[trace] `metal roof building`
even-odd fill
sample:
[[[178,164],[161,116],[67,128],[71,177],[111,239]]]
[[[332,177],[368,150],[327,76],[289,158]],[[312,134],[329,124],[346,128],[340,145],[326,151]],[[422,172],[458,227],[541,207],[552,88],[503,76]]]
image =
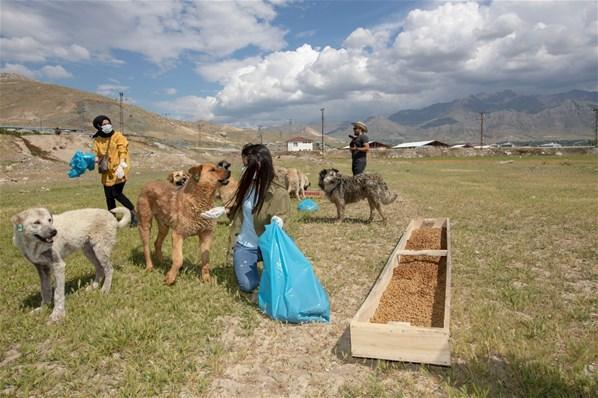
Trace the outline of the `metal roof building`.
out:
[[[399,149],[416,148],[429,146],[440,147],[448,147],[448,145],[439,141],[435,140],[429,140],[431,141],[426,141],[410,142],[399,144],[392,147],[394,149]]]

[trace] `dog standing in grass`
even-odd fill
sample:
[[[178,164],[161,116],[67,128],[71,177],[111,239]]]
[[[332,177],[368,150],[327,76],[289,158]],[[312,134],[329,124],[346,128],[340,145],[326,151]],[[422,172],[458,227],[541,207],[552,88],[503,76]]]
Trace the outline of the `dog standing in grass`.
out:
[[[209,266],[209,255],[215,221],[202,218],[200,214],[212,208],[216,191],[222,186],[227,184],[231,173],[227,168],[210,163],[203,163],[192,167],[187,171],[190,177],[181,189],[165,181],[153,181],[146,184],[139,195],[137,205],[139,217],[139,231],[142,242],[147,271],[154,268],[149,245],[151,235],[152,219],[156,219],[158,226],[158,235],[154,244],[156,257],[159,262],[163,262],[162,244],[170,228],[172,230],[172,265],[165,277],[165,284],[172,285],[176,280],[178,272],[183,263],[183,242],[185,238],[195,235],[199,236],[200,246],[200,256],[202,267],[202,281],[210,281]]]
[[[52,298],[51,276],[54,275],[56,282],[54,294],[54,308],[50,316],[50,321],[55,322],[65,317],[65,263],[64,258],[73,252],[80,249],[95,267],[96,273],[91,289],[96,289],[103,278],[102,293],[108,293],[111,287],[113,269],[110,258],[113,247],[116,242],[117,229],[128,225],[131,219],[130,211],[122,206],[109,211],[101,209],[83,209],[65,212],[54,216],[46,208],[35,208],[24,210],[10,219],[13,226],[13,243],[36,268],[40,277],[42,305],[50,305]],[[121,214],[121,220],[117,221],[113,214]]]
[[[370,214],[367,222],[372,222],[374,215],[373,210],[376,209],[385,223],[386,219],[381,208],[382,204],[387,205],[396,200],[397,194],[390,191],[380,175],[374,174],[359,174],[351,177],[343,176],[337,169],[331,168],[321,170],[319,174],[319,186],[325,193],[327,198],[336,205],[337,211],[337,222],[343,222],[346,204],[357,202],[364,199],[367,199],[370,209]]]

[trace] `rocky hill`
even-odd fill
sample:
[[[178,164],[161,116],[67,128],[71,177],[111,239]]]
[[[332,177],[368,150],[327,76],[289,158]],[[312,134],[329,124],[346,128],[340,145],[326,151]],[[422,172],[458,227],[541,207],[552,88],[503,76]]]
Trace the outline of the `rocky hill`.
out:
[[[98,114],[110,115],[114,125],[119,129],[119,103],[111,98],[62,86],[43,83],[12,73],[1,73],[0,78],[0,126],[30,126],[35,129],[41,127],[52,128],[57,127],[92,132],[91,120]],[[124,128],[127,134],[154,138],[171,143],[181,142],[201,147],[210,147],[235,145],[255,139],[255,130],[248,130],[227,126],[221,126],[206,122],[185,122],[164,117],[130,104],[123,104]]]

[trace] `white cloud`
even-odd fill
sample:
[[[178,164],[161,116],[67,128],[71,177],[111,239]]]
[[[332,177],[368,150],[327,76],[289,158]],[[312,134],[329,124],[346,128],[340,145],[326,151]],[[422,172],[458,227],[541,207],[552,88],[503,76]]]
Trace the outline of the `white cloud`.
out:
[[[176,95],[177,91],[175,88],[167,88],[163,90],[164,94],[172,96],[172,95]]]
[[[36,79],[38,74],[38,73],[32,70],[21,64],[14,64],[8,63],[3,66],[5,67],[0,68],[0,72],[5,73],[14,73],[19,74],[32,79]]]
[[[215,117],[213,110],[217,100],[213,97],[184,96],[173,100],[156,102],[156,106],[171,113],[174,118],[189,120],[211,120]]]
[[[3,61],[42,62],[52,59],[79,61],[91,59],[92,54],[102,60],[110,61],[112,50],[126,50],[141,54],[150,61],[160,65],[172,63],[187,52],[195,52],[216,56],[225,56],[250,45],[268,51],[281,49],[285,44],[283,37],[285,32],[271,23],[276,16],[276,4],[271,2],[234,0],[230,1],[203,1],[199,2],[169,1],[86,2],[61,1],[32,3],[8,1],[2,3],[2,49]]]
[[[52,65],[45,65],[40,71],[42,75],[50,79],[55,80],[62,79],[71,78],[74,76],[60,65],[50,66]]]
[[[574,8],[568,2],[512,2],[474,3],[456,2],[452,3],[432,3],[428,9],[414,9],[401,19],[387,20],[379,26],[359,27],[347,36],[340,48],[314,48],[304,45],[292,51],[276,51],[259,58],[201,64],[197,69],[202,76],[221,83],[223,87],[215,96],[216,101],[213,110],[217,120],[231,121],[299,119],[302,115],[311,119],[316,118],[320,107],[325,106],[329,115],[344,119],[359,118],[437,102],[476,92],[512,88],[535,92],[567,88],[597,88],[596,75],[598,68],[598,36],[596,20],[587,16],[595,14],[595,6],[590,2],[579,2]]]
[[[129,87],[116,83],[107,83],[98,85],[96,91],[98,94],[113,98],[118,97],[120,92],[126,92]]]
[[[4,67],[0,68],[0,72],[15,73],[28,77],[32,79],[39,79],[44,77],[53,80],[57,80],[71,78],[74,76],[60,65],[46,65],[38,70],[31,69],[24,65],[20,64],[14,64],[8,63],[4,65]]]

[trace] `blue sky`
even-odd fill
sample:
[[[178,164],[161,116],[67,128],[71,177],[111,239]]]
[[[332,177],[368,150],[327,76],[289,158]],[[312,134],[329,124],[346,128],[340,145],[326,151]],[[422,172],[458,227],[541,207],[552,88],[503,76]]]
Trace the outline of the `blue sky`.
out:
[[[521,93],[544,93],[577,89],[596,90],[598,86],[598,5],[592,1],[498,1],[470,2],[394,1],[287,1],[283,0],[227,1],[74,1],[33,2],[1,0],[0,71],[20,73],[35,79],[115,97],[123,90],[126,100],[151,111],[187,120],[206,120],[243,126],[276,125],[288,120],[317,121],[322,106],[331,120],[349,120],[414,108],[475,93],[511,89]]]

